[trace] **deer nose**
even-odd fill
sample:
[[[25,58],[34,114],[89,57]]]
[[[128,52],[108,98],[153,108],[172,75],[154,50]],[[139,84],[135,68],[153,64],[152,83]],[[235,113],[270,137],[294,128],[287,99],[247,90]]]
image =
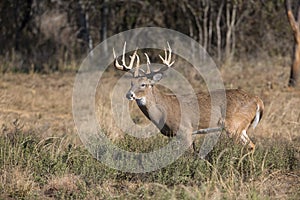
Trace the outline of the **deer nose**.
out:
[[[126,98],[130,100],[134,100],[135,98],[135,94],[131,91],[130,91],[126,94]]]

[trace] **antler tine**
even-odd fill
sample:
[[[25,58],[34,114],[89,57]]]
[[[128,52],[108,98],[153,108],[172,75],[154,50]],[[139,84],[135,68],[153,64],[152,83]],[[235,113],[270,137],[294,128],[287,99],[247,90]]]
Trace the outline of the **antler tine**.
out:
[[[130,62],[129,66],[124,65],[126,66],[124,67],[128,67],[126,68],[130,70],[131,69],[132,69],[134,62],[135,58],[137,55],[137,49],[138,51],[137,47],[133,54],[133,55],[128,57],[130,57]],[[137,59],[139,59],[138,57]]]
[[[116,56],[114,48],[113,49],[113,56],[115,60],[116,58]]]
[[[134,73],[134,77],[138,77],[139,75],[140,61],[140,59],[138,55],[136,55],[137,60],[136,67]]]
[[[120,65],[117,59],[117,56],[116,56],[114,48],[113,49],[113,54],[115,61],[115,67],[120,70],[123,70],[125,68],[121,65]]]
[[[171,61],[172,54],[172,50],[169,44],[169,42],[167,42],[169,52],[168,63],[172,62]],[[174,60],[173,63],[170,64],[173,65],[175,61]]]
[[[147,69],[146,74],[151,74],[152,73],[151,70],[150,65],[151,63],[148,55],[146,54],[148,53],[144,53],[147,59]]]
[[[125,63],[125,55],[126,45],[126,41],[124,42],[123,51],[122,58],[122,62],[124,66],[124,67],[128,68],[127,67]]]

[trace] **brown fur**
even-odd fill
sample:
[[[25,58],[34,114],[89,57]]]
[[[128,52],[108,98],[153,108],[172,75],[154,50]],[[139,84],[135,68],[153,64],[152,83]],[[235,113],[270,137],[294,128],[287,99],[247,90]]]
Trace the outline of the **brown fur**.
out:
[[[129,91],[129,93],[134,93],[137,99],[144,97],[146,100],[146,105],[139,105],[139,107],[144,114],[160,129],[161,133],[167,136],[175,136],[181,122],[181,114],[179,101],[175,95],[166,94],[160,91],[155,84],[151,84],[150,80],[144,77],[137,78],[133,78],[132,82],[132,86]],[[259,106],[260,120],[262,115],[264,107],[262,100],[259,97],[250,95],[242,90],[236,89],[232,89],[230,90],[226,90],[226,116],[224,122],[224,127],[227,134],[231,137],[240,138],[243,130],[247,131],[255,118],[258,107]],[[185,112],[187,112],[191,115],[196,114],[200,115],[200,119],[197,127],[190,121],[189,117],[185,117],[184,122],[190,132],[186,134],[187,138],[191,138],[192,131],[196,129],[204,129],[209,127],[209,125],[211,114],[211,101],[209,93],[198,93],[196,94],[198,101],[199,109],[199,113],[194,113],[198,110],[194,108],[198,105],[187,102],[188,107],[185,107]],[[219,95],[222,95],[222,91],[217,91],[212,93],[217,97],[217,102]],[[251,149],[255,146],[249,138],[248,142]],[[183,98],[188,101],[189,96],[188,95]],[[225,102],[218,102],[221,105],[225,105]],[[144,84],[147,86],[142,88],[140,84]],[[223,99],[220,97],[220,101]]]

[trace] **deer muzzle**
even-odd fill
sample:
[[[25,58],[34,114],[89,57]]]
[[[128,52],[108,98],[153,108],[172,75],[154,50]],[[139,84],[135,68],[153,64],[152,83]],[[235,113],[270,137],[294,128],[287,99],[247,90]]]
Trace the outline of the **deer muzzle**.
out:
[[[129,100],[134,100],[135,98],[135,96],[134,92],[130,91],[128,91],[126,95],[126,98]]]

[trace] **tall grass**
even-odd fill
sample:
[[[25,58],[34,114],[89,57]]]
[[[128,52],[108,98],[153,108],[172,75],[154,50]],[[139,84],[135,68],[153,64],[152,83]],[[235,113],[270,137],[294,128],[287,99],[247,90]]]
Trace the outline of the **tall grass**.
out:
[[[36,133],[24,132],[16,121],[13,129],[9,130],[3,126],[0,136],[0,198],[29,199],[50,197],[64,199],[78,199],[89,198],[112,199],[117,198],[128,199],[153,198],[168,199],[172,198],[189,199],[233,198],[250,199],[267,199],[274,194],[266,192],[265,185],[273,177],[291,174],[299,181],[299,173],[300,167],[298,157],[299,153],[289,142],[279,143],[269,141],[258,147],[255,152],[250,152],[241,146],[233,143],[230,139],[222,138],[219,143],[207,157],[207,160],[198,159],[192,152],[188,151],[175,162],[164,168],[153,172],[137,174],[122,172],[109,168],[92,157],[83,146],[77,146],[69,142],[67,137],[50,137],[42,139],[38,137]],[[163,138],[148,139],[143,142],[136,142],[132,137],[126,137],[117,143],[121,148],[131,151],[149,151],[152,147],[157,148],[168,141]],[[291,194],[287,193],[287,197],[292,198],[300,197],[300,192],[294,187]]]

